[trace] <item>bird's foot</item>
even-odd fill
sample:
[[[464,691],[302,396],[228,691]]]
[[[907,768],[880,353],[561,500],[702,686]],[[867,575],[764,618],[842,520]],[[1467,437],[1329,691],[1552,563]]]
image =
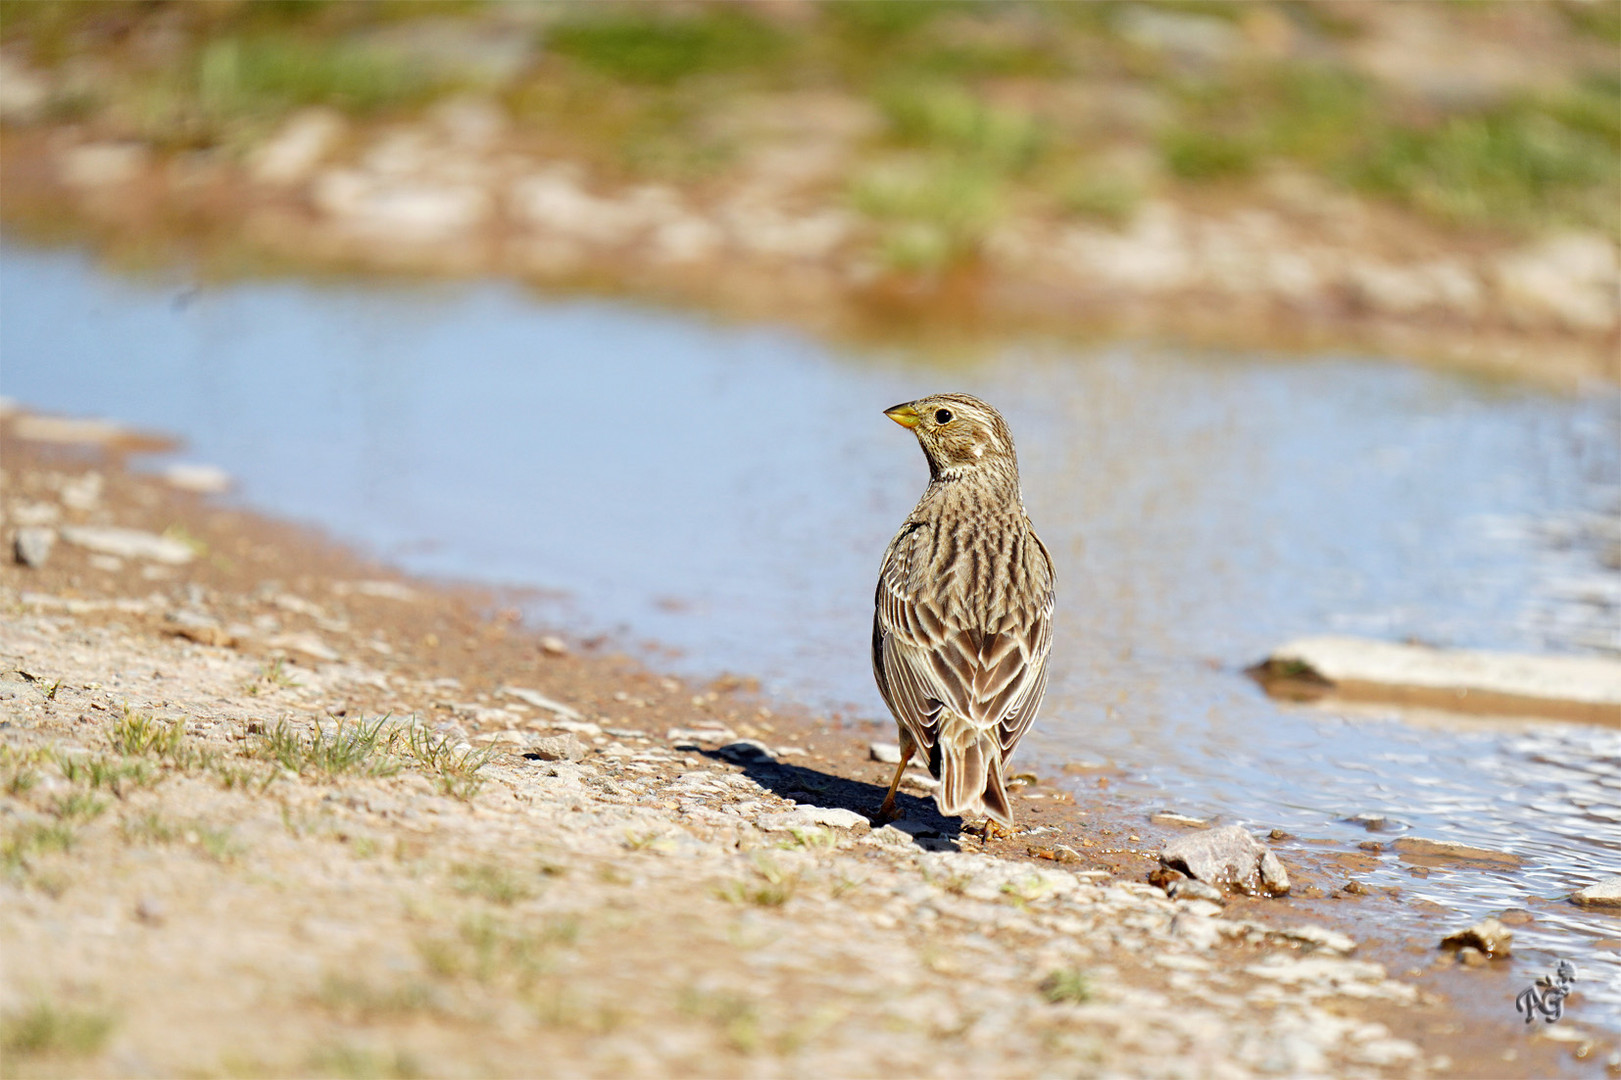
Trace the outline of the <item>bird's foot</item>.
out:
[[[904,818],[906,813],[897,806],[893,795],[890,795],[873,814],[879,823],[886,823]]]

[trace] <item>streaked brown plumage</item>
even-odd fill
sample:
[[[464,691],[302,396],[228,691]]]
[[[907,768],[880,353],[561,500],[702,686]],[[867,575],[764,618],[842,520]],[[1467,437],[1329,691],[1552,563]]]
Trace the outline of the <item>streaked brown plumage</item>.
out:
[[[1004,781],[1004,764],[1033,721],[1045,689],[1054,600],[1052,562],[1024,511],[1012,436],[997,410],[968,395],[940,393],[885,410],[890,418],[914,431],[930,465],[930,484],[886,551],[875,597],[873,663],[878,686],[899,727],[902,759],[881,812],[893,816],[895,792],[909,757],[919,752],[940,784],[935,797],[941,814],[991,818],[1011,827],[1012,815]]]

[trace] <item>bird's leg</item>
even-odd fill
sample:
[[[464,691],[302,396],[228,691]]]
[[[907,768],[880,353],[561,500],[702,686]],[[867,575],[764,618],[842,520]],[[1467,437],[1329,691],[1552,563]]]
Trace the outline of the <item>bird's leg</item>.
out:
[[[985,841],[997,839],[1012,839],[1016,834],[1016,827],[1004,825],[993,818],[986,818],[983,829],[983,837]]]
[[[878,816],[886,822],[901,816],[896,810],[895,797],[904,771],[914,752],[915,748],[910,741],[903,738],[901,742],[901,757],[885,799],[878,810]]]

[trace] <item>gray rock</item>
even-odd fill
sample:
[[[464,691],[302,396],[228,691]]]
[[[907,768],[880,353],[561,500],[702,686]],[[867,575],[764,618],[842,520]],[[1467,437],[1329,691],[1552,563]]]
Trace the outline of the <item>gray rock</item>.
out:
[[[195,558],[195,550],[180,541],[141,530],[109,526],[69,526],[62,529],[62,538],[69,543],[93,552],[123,558],[134,558],[174,565],[187,564]]]
[[[1621,907],[1621,876],[1615,876],[1579,890],[1572,895],[1573,902],[1581,906],[1604,907]]]
[[[1174,900],[1185,901],[1204,900],[1219,904],[1224,902],[1223,892],[1213,885],[1198,880],[1184,878],[1183,880],[1171,882],[1167,890],[1168,896]]]
[[[1228,826],[1223,828],[1191,832],[1168,841],[1160,850],[1159,858],[1164,865],[1181,871],[1192,877],[1224,889],[1235,889],[1249,894],[1278,895],[1287,893],[1290,887],[1286,871],[1275,855],[1240,826]]]
[[[234,636],[221,625],[218,620],[205,613],[191,610],[181,609],[167,613],[166,618],[169,633],[201,644],[215,646],[231,646],[234,642]]]
[[[531,745],[531,752],[541,760],[579,762],[585,757],[585,747],[573,732],[560,735],[535,738]]]
[[[1268,933],[1273,936],[1306,944],[1321,949],[1341,954],[1348,954],[1356,948],[1356,941],[1345,934],[1315,925],[1303,925],[1280,929],[1269,929]]]
[[[1487,918],[1463,930],[1448,935],[1441,940],[1441,948],[1462,949],[1474,948],[1491,957],[1504,957],[1510,954],[1513,935],[1497,918]]]
[[[899,764],[901,759],[899,746],[892,743],[874,742],[869,745],[869,754],[873,761],[885,764]]]
[[[763,743],[750,739],[743,739],[728,744],[719,748],[718,753],[722,758],[735,764],[745,765],[770,763],[775,760],[771,750]]]
[[[14,539],[14,556],[17,563],[33,568],[42,567],[48,559],[56,538],[55,530],[41,526],[19,528]]]

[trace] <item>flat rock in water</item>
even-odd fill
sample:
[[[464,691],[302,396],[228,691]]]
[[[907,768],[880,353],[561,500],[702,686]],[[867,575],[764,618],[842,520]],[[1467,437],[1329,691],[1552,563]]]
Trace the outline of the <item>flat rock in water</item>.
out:
[[[141,530],[110,526],[69,526],[63,528],[61,536],[69,543],[93,552],[122,558],[141,559],[173,565],[190,563],[195,557],[195,550],[180,541]]]
[[[1480,862],[1517,867],[1523,864],[1523,858],[1513,853],[1479,848],[1450,841],[1439,841],[1416,837],[1400,837],[1390,845],[1400,854],[1415,860],[1459,861]]]
[[[1191,832],[1168,841],[1159,852],[1160,861],[1166,866],[1223,889],[1232,889],[1251,894],[1268,895],[1286,894],[1290,887],[1287,874],[1282,864],[1266,845],[1257,840],[1243,828],[1235,825],[1216,829]]]
[[[1621,875],[1607,879],[1577,891],[1572,896],[1573,903],[1583,906],[1621,908]]]
[[[1275,651],[1258,670],[1264,683],[1269,677],[1313,681],[1345,694],[1424,706],[1501,713],[1566,716],[1609,722],[1621,722],[1621,662],[1603,657],[1546,656],[1443,649],[1337,636],[1317,636],[1290,642]]]
[[[1205,829],[1210,827],[1210,822],[1207,820],[1167,810],[1162,810],[1151,815],[1149,821],[1154,824],[1199,829]]]
[[[1441,948],[1461,949],[1474,948],[1489,956],[1500,957],[1510,955],[1513,934],[1496,918],[1487,918],[1463,930],[1447,935],[1441,942]]]

